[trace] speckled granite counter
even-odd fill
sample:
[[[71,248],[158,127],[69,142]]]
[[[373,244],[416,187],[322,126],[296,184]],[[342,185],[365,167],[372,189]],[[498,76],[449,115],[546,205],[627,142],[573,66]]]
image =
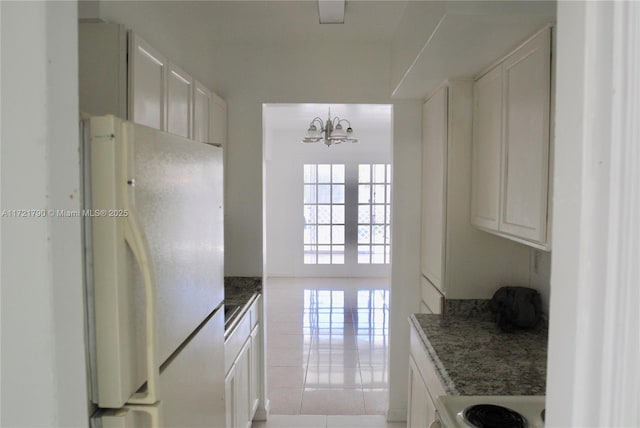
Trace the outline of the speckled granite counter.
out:
[[[225,295],[224,303],[228,305],[244,305],[251,299],[254,294],[262,292],[262,279],[259,277],[225,277],[224,281]]]
[[[258,277],[225,277],[224,283],[225,291],[225,297],[224,301],[225,309],[225,328],[226,332],[231,331],[234,327],[238,319],[242,317],[251,304],[262,292],[262,279]],[[235,308],[238,310],[231,310]]]
[[[504,333],[486,316],[475,317],[448,314],[445,318],[440,315],[412,314],[410,319],[425,347],[448,394],[457,395],[544,395],[546,387],[547,328],[542,325],[532,330]]]

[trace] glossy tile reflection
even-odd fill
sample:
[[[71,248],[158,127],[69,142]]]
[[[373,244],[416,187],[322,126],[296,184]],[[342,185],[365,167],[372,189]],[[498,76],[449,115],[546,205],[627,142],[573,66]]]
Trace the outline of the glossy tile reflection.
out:
[[[267,310],[267,378],[272,414],[304,414],[341,415],[384,414],[387,406],[388,376],[388,342],[389,300],[388,281],[381,279],[317,279],[269,278],[266,284]]]

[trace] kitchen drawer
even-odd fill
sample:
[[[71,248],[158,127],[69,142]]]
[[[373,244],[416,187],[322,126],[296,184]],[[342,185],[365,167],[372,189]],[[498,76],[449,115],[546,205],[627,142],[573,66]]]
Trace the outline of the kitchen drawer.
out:
[[[410,326],[410,353],[422,377],[433,400],[442,395],[446,395],[444,387],[439,378],[434,365],[428,355],[425,347],[421,339],[413,326]]]
[[[250,335],[251,329],[251,318],[248,312],[243,315],[241,320],[237,324],[234,330],[233,330],[225,341],[225,373],[227,373]]]
[[[441,314],[443,306],[443,296],[431,282],[423,276],[421,276],[421,296],[422,302],[430,309],[430,313],[437,314]]]

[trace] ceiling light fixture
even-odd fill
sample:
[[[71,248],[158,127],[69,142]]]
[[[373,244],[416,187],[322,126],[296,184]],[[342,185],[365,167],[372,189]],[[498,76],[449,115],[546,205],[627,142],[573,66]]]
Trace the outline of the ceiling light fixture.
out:
[[[320,24],[344,24],[345,10],[345,0],[318,0],[318,8],[319,20]]]
[[[354,137],[354,133],[350,123],[347,119],[341,119],[338,116],[331,118],[330,108],[329,110],[328,118],[325,123],[320,117],[315,117],[311,122],[306,135],[302,140],[303,143],[315,143],[321,141],[328,147],[334,144],[339,144],[345,142],[355,143],[359,141]],[[347,129],[345,130],[341,123],[346,123]]]

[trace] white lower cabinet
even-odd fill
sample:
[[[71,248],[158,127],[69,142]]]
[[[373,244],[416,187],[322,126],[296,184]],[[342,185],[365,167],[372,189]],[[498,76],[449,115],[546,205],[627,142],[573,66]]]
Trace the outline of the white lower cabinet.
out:
[[[253,329],[250,340],[251,343],[249,361],[250,365],[249,394],[249,406],[250,414],[252,418],[259,406],[259,389],[261,382],[260,376],[261,374],[261,361],[262,349],[259,332],[259,327],[257,324]]]
[[[253,418],[260,403],[260,392],[263,378],[262,363],[261,325],[258,321],[258,311],[257,306],[261,299],[257,299],[245,313],[225,342],[225,353],[227,372],[225,379],[226,416],[226,428],[251,428]]]
[[[408,397],[407,428],[429,428],[437,419],[435,404],[435,400],[442,395],[446,395],[445,390],[439,379],[434,366],[429,358],[422,342],[419,338],[415,328],[411,325],[410,334],[409,378]]]
[[[226,427],[236,427],[235,420],[234,402],[235,378],[235,368],[233,365],[228,372],[225,378],[225,401]]]
[[[248,338],[234,361],[225,378],[226,414],[227,428],[247,428],[251,426],[252,410],[250,407],[250,390],[251,366],[250,362],[251,354],[251,340]]]
[[[236,404],[234,411],[236,415],[236,428],[249,428],[251,425],[250,409],[249,405],[250,399],[250,359],[251,341],[247,340],[238,357],[235,364],[235,369],[234,382],[237,387],[234,390],[234,401]]]
[[[410,355],[409,368],[409,412],[407,416],[407,428],[426,428],[430,426],[431,421],[435,419],[435,406],[429,394],[425,383],[420,374],[412,357]]]

